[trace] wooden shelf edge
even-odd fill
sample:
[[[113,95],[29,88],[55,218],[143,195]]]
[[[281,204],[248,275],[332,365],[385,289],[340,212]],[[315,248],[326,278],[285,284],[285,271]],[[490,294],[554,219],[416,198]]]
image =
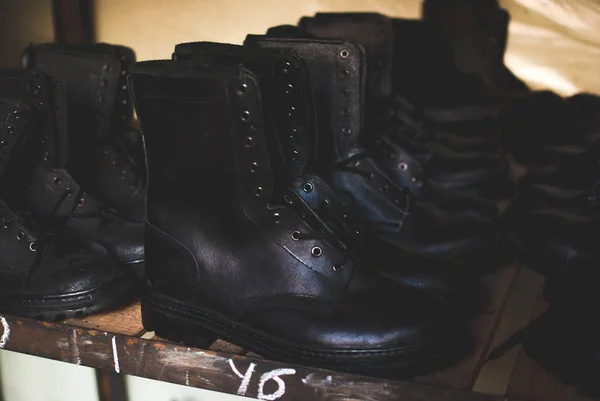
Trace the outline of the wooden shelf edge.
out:
[[[62,323],[50,323],[0,314],[0,349],[8,350],[56,360],[137,376],[252,398],[289,401],[296,400],[362,400],[445,401],[500,401],[508,398],[405,382],[399,382],[282,363],[256,358],[216,352],[67,325]]]

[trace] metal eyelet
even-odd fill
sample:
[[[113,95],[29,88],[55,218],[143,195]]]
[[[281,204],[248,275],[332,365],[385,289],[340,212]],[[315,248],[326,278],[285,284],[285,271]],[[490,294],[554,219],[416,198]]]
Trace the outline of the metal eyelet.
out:
[[[106,64],[103,66],[103,70],[106,71],[110,71],[112,70],[112,66],[108,65],[110,64]]]
[[[288,113],[288,117],[290,118],[294,117],[295,113],[296,115],[296,111],[295,107],[291,106],[293,107],[290,107],[290,109]]]
[[[344,267],[344,265],[338,264],[334,264],[332,268],[334,272],[336,272],[341,271]]]
[[[254,188],[254,192],[255,196],[259,197],[262,196],[263,192],[263,188],[259,186],[258,186]]]
[[[250,112],[247,110],[242,111],[242,112],[240,117],[242,121],[247,122],[250,120]]]
[[[239,96],[243,95],[247,92],[248,86],[246,83],[242,83],[237,89],[237,91],[236,91]]]
[[[285,62],[283,69],[282,67],[282,72],[285,73],[289,73],[289,72],[291,68],[291,63],[289,62]]]
[[[287,94],[291,94],[293,92],[294,88],[295,87],[291,84],[289,84],[286,86],[285,93]]]
[[[256,172],[258,169],[258,163],[254,162],[252,162],[250,166],[250,171],[252,172]]]
[[[0,141],[0,148],[6,148],[8,144],[6,141]]]
[[[245,140],[245,146],[247,147],[251,147],[253,144],[253,138],[251,137],[247,137]]]
[[[283,198],[286,203],[291,204],[293,203],[293,199],[288,195],[286,193]]]
[[[342,110],[342,115],[345,116],[349,116],[350,112],[351,111],[347,108],[346,108]]]
[[[274,222],[275,224],[279,224],[280,222],[280,213],[276,212],[274,212],[273,215]]]
[[[39,85],[34,85],[31,89],[31,91],[32,95],[36,96],[40,94],[42,90],[42,87]]]
[[[30,243],[29,247],[30,251],[35,252],[36,252],[37,248],[36,249],[36,244],[37,243],[34,242]]]
[[[123,99],[125,100],[122,100],[122,104],[125,105],[127,105],[127,100]]]
[[[324,206],[326,207],[330,207],[331,204],[329,200],[328,199],[324,199],[323,202]]]
[[[347,136],[351,134],[351,129],[349,128],[342,128],[341,131],[343,135]]]
[[[299,159],[299,152],[297,150],[293,150],[292,152],[292,156],[291,157],[292,161],[298,161]]]
[[[5,221],[3,225],[4,230],[5,229],[8,229],[11,223],[10,221]]]
[[[339,54],[342,59],[346,59],[347,58],[350,56],[350,52],[346,49],[342,49]]]
[[[323,252],[322,248],[316,246],[312,248],[311,251],[312,256],[317,257],[318,257],[322,256]]]
[[[124,77],[127,73],[127,71],[123,70],[121,72],[122,77],[123,75]]]
[[[303,184],[302,188],[304,192],[309,193],[313,191],[314,187],[312,183],[308,182],[307,182]]]
[[[66,196],[70,197],[71,195],[72,197],[72,193],[73,193],[71,188],[67,188],[65,191]]]
[[[344,97],[348,96],[349,92],[347,89],[342,89],[340,93],[341,96]]]
[[[408,164],[406,162],[402,162],[398,164],[398,169],[402,171],[406,171],[408,168]]]
[[[124,91],[127,91],[127,86],[126,85],[122,85],[121,89]]]
[[[300,233],[299,231],[296,231],[292,232],[291,236],[292,240],[297,241],[300,239]]]
[[[15,132],[15,127],[11,125],[8,125],[6,128],[7,133],[10,135],[14,134]]]
[[[418,182],[418,178],[413,176],[412,179],[413,182]]]
[[[345,77],[347,77],[350,73],[351,72],[347,69],[344,69],[342,72],[342,76]]]
[[[19,241],[23,239],[25,235],[23,232],[19,232],[16,237]]]
[[[83,197],[79,199],[78,203],[78,207],[83,207],[85,204],[85,197],[84,199]]]
[[[62,182],[63,181],[59,178],[61,177],[55,177],[53,180],[55,185],[60,185]]]

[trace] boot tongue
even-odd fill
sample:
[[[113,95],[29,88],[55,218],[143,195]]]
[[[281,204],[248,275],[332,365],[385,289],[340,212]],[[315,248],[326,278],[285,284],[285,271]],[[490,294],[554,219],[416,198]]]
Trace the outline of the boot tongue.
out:
[[[365,50],[368,64],[367,75],[367,89],[369,97],[373,99],[385,99],[392,95],[392,66],[394,47],[394,32],[391,19],[383,15],[375,13],[318,13],[313,17],[303,17],[299,22],[299,27],[309,34],[319,38],[339,39],[360,44]]]
[[[265,116],[271,119],[272,132],[269,145],[272,162],[281,167],[274,169],[275,174],[286,172],[288,177],[281,177],[282,181],[289,182],[289,177],[294,178],[303,175],[306,170],[311,168],[317,151],[316,125],[314,115],[314,107],[304,65],[299,55],[291,49],[256,49],[240,46],[206,42],[180,44],[175,47],[174,58],[208,61],[226,60],[242,63],[257,75],[261,89],[263,105],[266,109]]]
[[[98,139],[104,139],[108,136],[113,108],[115,104],[118,80],[121,69],[121,63],[112,55],[97,53],[83,53],[76,48],[71,49],[52,44],[43,44],[31,47],[27,51],[26,68],[44,72],[50,75],[67,79],[70,111],[69,118],[74,128],[81,131],[82,140],[87,141],[91,138],[84,135],[88,131]]]
[[[292,49],[301,55],[307,67],[316,104],[319,127],[321,131],[319,135],[320,157],[317,161],[319,168],[330,168],[331,163],[345,159],[361,151],[359,142],[363,119],[364,73],[365,68],[364,51],[360,46],[352,43],[333,40],[273,38],[255,35],[248,35],[245,41],[245,45],[255,47],[267,48]]]

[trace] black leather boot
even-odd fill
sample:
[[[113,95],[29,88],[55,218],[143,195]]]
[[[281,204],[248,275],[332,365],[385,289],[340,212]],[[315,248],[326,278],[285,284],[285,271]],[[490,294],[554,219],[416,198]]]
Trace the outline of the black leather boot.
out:
[[[114,307],[127,300],[133,292],[131,282],[124,272],[109,258],[96,252],[88,250],[75,238],[71,238],[63,233],[49,234],[25,211],[11,208],[0,198],[0,311],[28,317],[52,320],[84,315]],[[36,91],[36,85],[28,87],[18,74],[14,74],[15,82],[32,91],[27,102],[0,95],[0,197],[15,190],[4,181],[4,170],[11,165],[13,157],[27,144],[32,125],[39,123],[37,105],[38,100],[32,93]]]
[[[456,259],[466,263],[474,272],[480,273],[492,270],[497,263],[482,262],[492,259],[499,264],[504,262],[501,258],[506,242],[505,235],[486,219],[474,218],[448,214],[430,205],[416,201],[408,192],[386,174],[386,167],[378,162],[361,145],[363,125],[364,55],[360,46],[347,42],[317,39],[283,39],[249,35],[244,44],[252,46],[294,49],[302,55],[310,73],[318,114],[321,143],[320,148],[320,170],[327,181],[346,205],[354,209],[362,218],[367,220],[377,236],[368,236],[371,241],[377,239],[377,243],[432,255]]]
[[[293,200],[298,197],[297,201],[309,208],[327,222],[355,257],[368,272],[383,276],[389,281],[430,293],[464,309],[466,313],[474,311],[473,305],[483,306],[479,288],[472,275],[460,264],[453,261],[429,257],[391,246],[380,240],[377,245],[369,247],[364,244],[370,233],[354,214],[354,210],[346,208],[324,181],[315,165],[319,142],[324,142],[317,136],[316,124],[313,113],[314,105],[309,79],[301,62],[294,59],[300,56],[288,49],[257,48],[201,42],[176,45],[173,57],[180,60],[190,59],[202,62],[207,60],[240,62],[249,67],[257,74],[264,89],[263,100],[276,119],[281,133],[278,137],[290,175],[289,181],[295,193],[287,194],[290,205],[296,205]],[[280,71],[280,66],[290,64],[286,73]],[[284,127],[289,128],[293,135],[287,135]],[[289,117],[289,111],[293,108],[295,116]]]
[[[487,197],[497,198],[509,196],[514,190],[514,183],[509,179],[508,165],[497,147],[491,149],[477,140],[466,146],[458,140],[446,140],[443,144],[431,139],[433,134],[425,135],[404,105],[390,100],[392,96],[392,73],[394,32],[392,21],[381,14],[369,13],[319,13],[312,17],[303,17],[299,23],[299,27],[311,35],[323,38],[339,38],[357,43],[364,47],[368,65],[366,79],[367,90],[366,95],[366,127],[375,134],[379,132],[385,132],[399,145],[422,164],[430,179],[450,188],[463,190]],[[394,104],[398,111],[389,115],[389,104]],[[372,141],[376,138],[364,137],[366,141]]]
[[[66,232],[83,240],[91,249],[103,252],[115,258],[121,264],[139,269],[143,265],[144,253],[143,224],[129,222],[100,202],[89,196],[74,178],[65,169],[68,160],[67,121],[67,87],[64,80],[54,78],[38,72],[24,70],[18,71],[0,72],[0,92],[36,105],[39,116],[30,136],[29,144],[14,161],[5,178],[13,190],[4,197],[9,205],[21,205],[44,221],[46,225],[54,227],[60,232]]]
[[[70,155],[67,169],[87,192],[132,221],[143,222],[145,215],[145,164],[140,133],[132,127],[133,112],[126,83],[127,70],[135,63],[135,54],[131,48],[101,43],[100,44],[67,46],[52,44],[42,44],[28,47],[24,52],[24,67],[66,79],[68,86],[68,128]]]
[[[297,162],[289,165],[277,138],[294,134],[296,111],[308,110],[302,103],[291,109],[287,96],[296,90],[292,85],[279,92],[280,107],[287,109],[287,124],[280,125],[279,110],[267,108],[264,99],[269,96],[261,85],[261,78],[238,63],[176,60],[138,63],[133,70],[130,85],[147,148],[149,175],[147,231],[147,288],[142,301],[142,313],[145,327],[171,339],[201,346],[218,337],[227,339],[266,357],[319,366],[383,375],[410,374],[449,359],[464,333],[453,317],[446,315],[442,304],[409,290],[386,293],[362,277],[346,247],[332,233],[330,227],[309,208],[302,205],[288,181],[290,172],[306,163],[304,148],[298,147]],[[283,74],[302,61],[296,58],[277,66]]]

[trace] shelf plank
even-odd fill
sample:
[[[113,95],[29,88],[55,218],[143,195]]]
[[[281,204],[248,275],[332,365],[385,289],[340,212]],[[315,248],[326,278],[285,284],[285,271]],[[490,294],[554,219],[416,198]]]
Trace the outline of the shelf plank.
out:
[[[397,382],[282,363],[261,359],[227,354],[89,329],[73,327],[63,323],[49,323],[5,315],[0,317],[1,329],[0,348],[4,349],[106,370],[227,393],[262,399],[290,401],[301,400],[348,400],[459,401],[500,401],[506,398],[403,382]]]
[[[82,318],[73,318],[65,320],[64,323],[74,326],[90,329],[105,331],[117,334],[132,336],[137,336],[143,334],[144,330],[142,323],[141,314],[140,302],[137,300],[120,309],[96,314]]]
[[[413,382],[464,390],[471,390],[483,365],[502,315],[513,282],[519,267],[518,263],[513,263],[484,278],[483,283],[489,294],[489,304],[487,310],[476,317],[472,322],[471,326],[475,344],[471,353],[458,364],[428,375],[416,378]]]

